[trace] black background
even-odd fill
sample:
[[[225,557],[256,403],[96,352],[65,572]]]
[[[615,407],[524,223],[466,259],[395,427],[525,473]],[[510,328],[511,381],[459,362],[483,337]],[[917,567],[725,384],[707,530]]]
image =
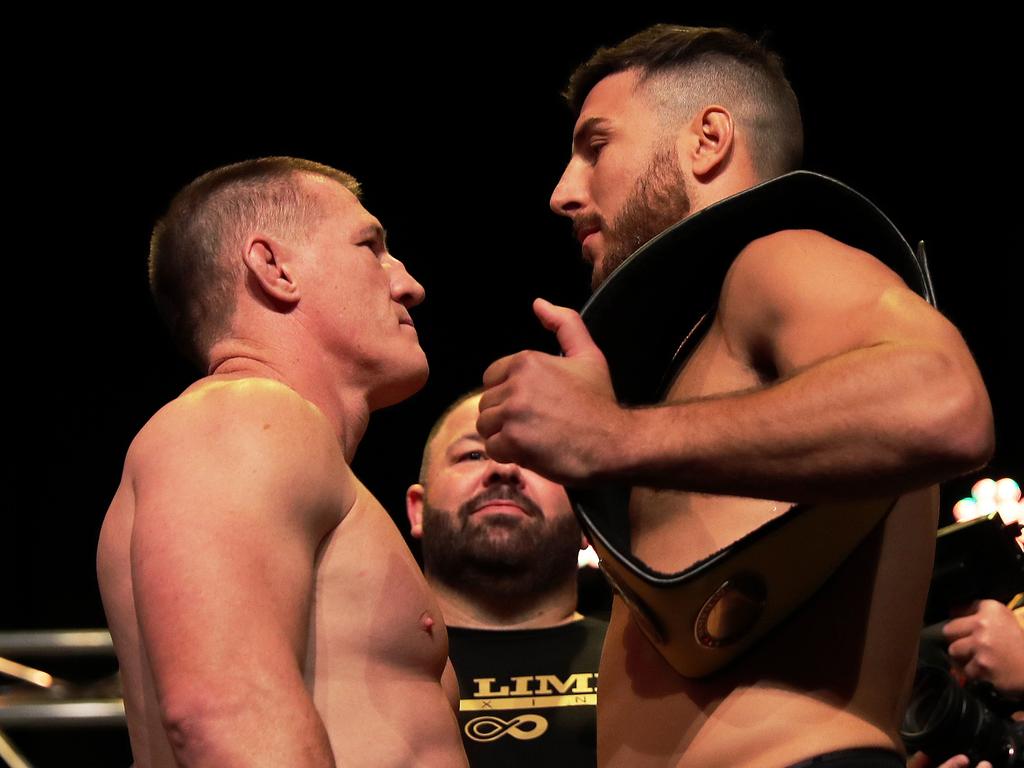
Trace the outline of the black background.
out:
[[[94,572],[95,542],[129,442],[153,412],[187,386],[194,374],[176,355],[158,323],[147,293],[145,267],[149,230],[176,190],[200,173],[223,163],[274,153],[306,157],[350,171],[364,183],[365,204],[388,227],[390,247],[427,289],[427,301],[413,313],[433,371],[426,389],[405,403],[374,416],[354,468],[405,529],[403,491],[415,478],[423,436],[444,404],[474,385],[491,360],[526,347],[554,350],[529,309],[535,295],[580,308],[588,295],[588,276],[566,223],[549,212],[546,202],[568,156],[572,118],[559,95],[572,68],[601,44],[611,44],[655,21],[731,25],[767,39],[783,56],[803,109],[806,132],[805,167],[835,176],[874,199],[911,241],[927,239],[940,306],[964,334],[982,369],[996,410],[998,451],[987,476],[1021,475],[1020,407],[1011,366],[1019,352],[1016,287],[1007,271],[1020,250],[1011,235],[1020,220],[1012,187],[1020,174],[1018,125],[1008,113],[1020,90],[1014,40],[997,28],[976,29],[949,17],[896,26],[876,15],[801,17],[637,12],[593,20],[595,9],[582,8],[575,19],[543,19],[528,11],[494,8],[479,16],[437,13],[344,21],[330,16],[249,19],[236,27],[208,28],[204,17],[167,17],[118,40],[101,19],[67,20],[64,33],[47,33],[15,72],[8,114],[8,202],[5,220],[8,409],[14,424],[5,518],[0,535],[4,574],[3,628],[104,626]],[[969,488],[976,476],[947,484],[942,514]]]

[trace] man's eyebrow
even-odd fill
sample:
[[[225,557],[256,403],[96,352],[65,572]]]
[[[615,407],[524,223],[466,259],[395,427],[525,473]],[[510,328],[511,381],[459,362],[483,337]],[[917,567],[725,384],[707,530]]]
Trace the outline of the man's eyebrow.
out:
[[[378,223],[373,223],[362,226],[357,232],[357,237],[359,240],[376,239],[386,244],[387,231]]]
[[[478,442],[483,442],[483,440],[479,433],[474,430],[474,431],[464,433],[451,443],[452,446],[464,440],[468,440]]]
[[[574,152],[589,135],[597,130],[605,127],[610,124],[609,118],[595,116],[589,118],[582,123],[575,132],[572,141]]]

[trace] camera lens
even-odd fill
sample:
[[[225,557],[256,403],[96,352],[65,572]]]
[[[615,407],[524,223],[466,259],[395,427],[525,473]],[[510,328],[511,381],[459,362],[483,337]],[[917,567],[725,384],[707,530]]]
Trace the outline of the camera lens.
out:
[[[920,665],[916,675],[911,700],[906,713],[901,733],[908,750],[923,752],[936,761],[941,762],[957,754],[966,754],[973,764],[983,759],[991,762],[994,768],[1011,768],[1022,764],[1019,739],[1011,725],[997,716],[969,691],[960,686],[943,668],[927,665]]]

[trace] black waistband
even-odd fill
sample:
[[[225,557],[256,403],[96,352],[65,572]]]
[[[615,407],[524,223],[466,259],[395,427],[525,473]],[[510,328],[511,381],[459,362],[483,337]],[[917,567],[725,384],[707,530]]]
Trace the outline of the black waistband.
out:
[[[789,768],[906,768],[906,758],[893,750],[881,748],[854,748],[832,752],[807,759],[793,765]]]

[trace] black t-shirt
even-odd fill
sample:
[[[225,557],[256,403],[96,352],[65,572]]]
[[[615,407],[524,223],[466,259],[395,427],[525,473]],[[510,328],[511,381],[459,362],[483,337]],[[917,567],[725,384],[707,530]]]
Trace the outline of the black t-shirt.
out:
[[[450,656],[459,680],[461,697],[459,719],[466,751],[472,767],[513,766],[570,768],[577,766],[592,768],[596,763],[596,709],[599,660],[607,622],[587,618],[552,628],[501,631],[449,627]]]

